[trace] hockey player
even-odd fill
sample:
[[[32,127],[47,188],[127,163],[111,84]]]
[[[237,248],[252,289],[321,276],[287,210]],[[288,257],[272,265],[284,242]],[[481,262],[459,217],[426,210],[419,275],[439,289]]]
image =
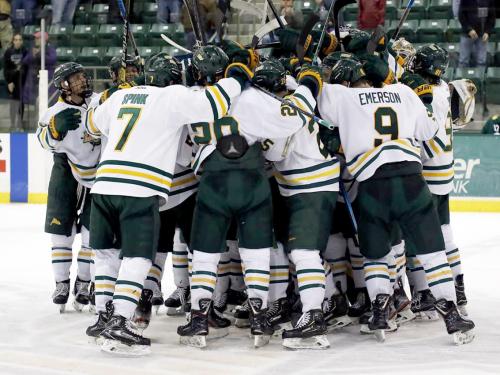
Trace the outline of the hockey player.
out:
[[[221,254],[226,249],[226,235],[232,219],[237,219],[239,247],[245,281],[248,291],[248,301],[250,312],[251,333],[254,337],[254,346],[261,346],[268,342],[273,331],[265,316],[267,305],[270,267],[269,260],[272,243],[272,211],[270,191],[264,168],[264,160],[259,142],[269,138],[285,138],[306,125],[307,119],[291,107],[285,105],[254,88],[249,88],[233,102],[227,116],[213,123],[202,123],[190,125],[196,134],[193,140],[202,145],[195,165],[201,165],[203,169],[193,221],[192,241],[193,259],[191,287],[191,298],[192,306],[190,323],[177,329],[183,344],[199,347],[205,347],[208,331],[208,315],[217,275],[217,267]],[[307,108],[315,108],[314,94],[319,93],[321,82],[318,72],[306,69],[299,77],[299,87],[290,98],[298,105]],[[193,61],[204,62],[194,54]]]
[[[59,305],[60,313],[64,311],[69,296],[70,284],[70,269],[72,262],[72,246],[76,233],[82,232],[82,245],[77,258],[78,265],[77,276],[73,290],[75,298],[74,307],[79,311],[89,303],[89,293],[91,250],[89,246],[89,228],[90,202],[89,189],[92,185],[101,150],[100,142],[92,139],[85,130],[84,123],[89,102],[97,95],[93,94],[91,83],[82,65],[73,62],[69,62],[58,66],[54,74],[54,84],[61,94],[56,104],[49,108],[40,121],[37,131],[37,137],[42,147],[54,154],[54,163],[49,184],[45,231],[51,234],[52,248],[52,263],[56,284],[56,288],[52,297],[55,304]]]
[[[439,129],[436,120],[426,110],[419,98],[409,87],[399,84],[390,85],[383,88],[372,88],[360,63],[346,59],[338,62],[333,68],[332,76],[343,81],[342,85],[326,85],[318,101],[320,114],[326,119],[338,126],[349,172],[360,182],[357,198],[360,212],[358,225],[361,252],[367,258],[364,265],[365,278],[372,305],[373,314],[368,327],[376,330],[377,338],[384,340],[384,330],[389,329],[387,321],[392,290],[391,290],[387,255],[390,250],[390,225],[395,222],[399,224],[405,238],[410,239],[415,246],[416,255],[423,267],[432,291],[437,298],[436,307],[444,319],[448,331],[458,344],[472,341],[474,323],[461,317],[457,309],[452,273],[444,252],[444,243],[430,193],[421,174],[420,152],[415,140],[428,140],[433,138]]]
[[[150,340],[137,333],[131,320],[157,248],[160,222],[159,206],[166,201],[171,190],[177,152],[183,125],[199,121],[213,121],[225,114],[232,100],[238,95],[251,74],[243,64],[228,66],[227,78],[220,81],[218,85],[201,91],[193,91],[180,85],[168,85],[173,81],[172,70],[177,70],[177,64],[166,53],[159,53],[148,60],[145,76],[149,86],[140,86],[118,91],[94,111],[90,111],[88,117],[88,129],[94,137],[106,136],[108,143],[101,158],[92,192],[91,243],[96,253],[96,306],[99,313],[98,321],[86,331],[93,337],[101,330],[102,350],[118,354],[144,355],[150,352]],[[105,304],[112,299],[113,313],[105,315]],[[124,257],[120,265],[120,256]]]

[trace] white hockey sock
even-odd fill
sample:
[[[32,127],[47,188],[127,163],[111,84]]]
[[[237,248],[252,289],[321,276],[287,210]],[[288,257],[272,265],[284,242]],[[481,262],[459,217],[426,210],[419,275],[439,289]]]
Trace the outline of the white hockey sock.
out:
[[[326,261],[330,268],[332,273],[333,283],[335,286],[340,283],[342,293],[347,290],[347,262],[346,257],[347,241],[341,233],[335,233],[337,234],[330,235],[328,241],[326,249],[323,255],[324,260]]]
[[[406,258],[405,249],[405,245],[404,241],[402,241],[398,244],[393,246],[394,255],[396,263],[396,271],[397,275],[396,278],[397,280],[403,277],[403,276],[405,272]]]
[[[81,248],[78,253],[77,260],[77,275],[80,280],[87,281],[91,280],[91,273],[90,268],[92,256],[92,251],[89,245],[89,233],[88,229],[82,226],[81,231]]]
[[[387,257],[388,265],[390,280],[391,288],[393,289],[396,282],[397,275],[396,268],[396,264],[395,251],[393,246]]]
[[[332,275],[332,271],[330,265],[324,261],[323,264],[325,271],[325,299],[330,299],[333,295],[337,295],[341,293],[340,292],[336,286]]]
[[[91,282],[95,282],[95,251],[92,249],[90,249],[91,252],[90,265],[89,269],[90,273]]]
[[[244,273],[244,278],[248,293],[248,298],[258,298],[262,300],[262,309],[266,308],[268,303],[268,297],[270,278],[270,248],[252,249],[240,248],[240,254],[242,262],[242,266]]]
[[[119,258],[120,250],[114,249],[102,249],[98,250],[94,250],[95,256],[94,260],[95,262],[95,295],[96,309],[99,313],[105,311],[105,306],[106,302],[112,299],[114,293],[116,280],[120,269],[121,259]]]
[[[174,282],[177,287],[187,288],[189,286],[188,259],[188,245],[182,242],[181,243],[178,234],[177,230],[174,239],[174,243],[172,255],[172,264],[173,268]]]
[[[192,267],[191,288],[191,297],[192,309],[196,310],[200,310],[199,301],[202,299],[211,299],[216,285],[217,273],[218,264],[221,256],[221,253],[208,253],[194,250],[192,256]]]
[[[352,273],[352,277],[354,282],[355,288],[365,288],[366,286],[364,274],[364,264],[365,258],[361,253],[359,248],[354,243],[353,239],[348,239],[348,244]]]
[[[230,254],[227,252],[221,254],[217,269],[217,279],[215,288],[213,296],[214,304],[215,306],[219,306],[219,303],[224,300],[223,296],[227,291],[229,287],[230,261]]]
[[[120,315],[128,319],[131,319],[134,313],[142,292],[144,281],[151,267],[152,263],[150,259],[139,257],[124,257],[121,263],[120,269],[116,283],[113,298],[114,312],[116,315]]]
[[[302,312],[307,312],[313,309],[321,309],[322,304],[325,297],[325,271],[323,267],[321,258],[319,254],[319,250],[306,250],[298,249],[291,251],[290,258],[295,265],[299,292],[302,305]]]
[[[407,261],[407,276],[410,284],[416,292],[422,291],[428,289],[429,289],[426,278],[424,269],[421,264],[417,257],[413,256],[408,256]]]
[[[389,271],[389,260],[392,256],[388,253],[385,257],[377,259],[365,259],[364,264],[364,270],[366,286],[368,291],[369,296],[371,301],[375,300],[376,296],[379,294],[386,294],[393,295],[393,290],[391,287]]]
[[[450,224],[441,226],[443,236],[445,243],[445,249],[449,265],[453,273],[453,277],[455,278],[463,273],[461,265],[460,253],[458,248],[454,241],[452,230]]]
[[[268,298],[270,303],[282,298],[285,298],[289,280],[289,272],[290,266],[288,257],[285,252],[282,244],[278,242],[276,248],[271,248],[270,253],[270,281]]]
[[[51,237],[52,246],[51,253],[52,265],[54,277],[56,282],[64,281],[70,279],[70,271],[72,260],[72,247],[75,235],[75,227],[73,227],[73,231],[71,236],[60,235],[52,234]]]
[[[449,266],[445,251],[439,251],[433,253],[418,255],[417,257],[425,271],[425,273],[428,285],[432,293],[437,300],[444,298],[449,301],[452,301],[456,303],[456,297],[454,283],[453,274]]]
[[[233,240],[228,240],[226,241],[230,257],[230,289],[237,291],[245,291],[245,286],[241,264],[241,260],[239,252],[238,242]]]
[[[157,286],[158,287],[162,279],[164,267],[168,253],[164,253],[156,252],[155,260],[152,265],[144,282],[144,289],[154,290]]]

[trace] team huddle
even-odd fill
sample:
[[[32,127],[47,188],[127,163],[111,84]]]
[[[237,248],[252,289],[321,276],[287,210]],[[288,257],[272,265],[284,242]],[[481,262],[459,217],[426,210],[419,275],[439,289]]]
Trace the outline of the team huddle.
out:
[[[208,340],[226,336],[230,325],[249,330],[256,348],[267,344],[273,336],[281,335],[283,346],[290,349],[328,349],[327,333],[350,324],[360,324],[361,333],[374,334],[379,341],[407,321],[443,319],[448,333],[457,345],[472,342],[474,323],[468,318],[459,250],[454,242],[450,224],[449,201],[453,177],[453,128],[467,124],[473,112],[475,87],[468,79],[446,83],[442,78],[448,64],[448,53],[435,43],[416,49],[403,39],[388,43],[381,36],[374,47],[371,34],[350,28],[339,41],[332,33],[318,39],[313,32],[303,58],[293,51],[298,35],[288,30],[280,34],[281,47],[273,50],[270,57],[260,59],[256,51],[226,40],[216,45],[198,46],[189,57],[181,61],[162,52],[150,58],[143,69],[136,58],[114,58],[109,67],[114,86],[100,94],[95,93],[82,65],[67,62],[56,69],[54,82],[61,96],[40,121],[37,136],[42,146],[53,153],[54,161],[49,187],[45,231],[52,235],[52,264],[57,288],[52,296],[62,313],[69,298],[73,240],[81,232],[82,246],[77,258],[78,268],[73,290],[75,308],[80,311],[88,304],[98,317],[85,332],[105,352],[142,356],[150,352],[151,342],[145,335],[154,309],[165,304],[168,315],[187,315],[187,322],[176,329],[181,344],[203,348]],[[171,253],[176,290],[164,302],[161,285],[167,254]],[[310,58],[317,47],[321,64]],[[407,278],[412,297],[404,291]]]

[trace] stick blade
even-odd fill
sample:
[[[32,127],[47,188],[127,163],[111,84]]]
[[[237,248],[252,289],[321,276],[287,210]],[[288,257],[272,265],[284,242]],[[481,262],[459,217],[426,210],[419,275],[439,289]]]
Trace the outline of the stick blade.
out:
[[[302,61],[305,55],[308,46],[306,46],[307,38],[316,24],[320,19],[319,15],[313,13],[309,17],[301,31],[297,42],[296,51],[299,61]]]

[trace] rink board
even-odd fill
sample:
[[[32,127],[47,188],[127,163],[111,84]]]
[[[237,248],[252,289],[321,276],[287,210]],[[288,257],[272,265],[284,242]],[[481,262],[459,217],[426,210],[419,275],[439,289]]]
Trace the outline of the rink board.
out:
[[[454,139],[455,171],[451,204],[451,210],[456,211],[500,212],[500,157],[498,151],[500,147],[500,137],[479,134],[467,135],[457,134]],[[39,203],[45,203],[47,198],[47,190],[52,163],[52,158],[50,153],[42,149],[35,134],[16,133],[8,134],[0,134],[0,203],[18,202]]]

